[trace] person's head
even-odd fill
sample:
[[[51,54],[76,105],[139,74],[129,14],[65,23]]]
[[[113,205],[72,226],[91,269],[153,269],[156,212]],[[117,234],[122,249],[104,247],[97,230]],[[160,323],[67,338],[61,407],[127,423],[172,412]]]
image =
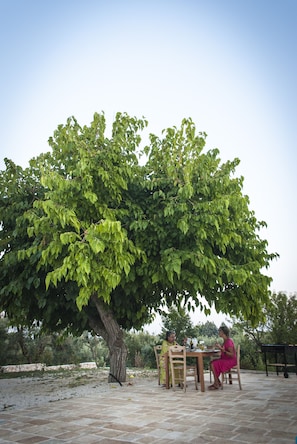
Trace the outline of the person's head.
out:
[[[220,336],[224,336],[223,335],[227,337],[229,337],[230,331],[229,333],[229,328],[227,326],[223,325],[221,326],[220,326],[218,331]]]
[[[166,340],[171,343],[173,343],[175,341],[176,337],[175,332],[173,331],[167,331],[166,334]]]

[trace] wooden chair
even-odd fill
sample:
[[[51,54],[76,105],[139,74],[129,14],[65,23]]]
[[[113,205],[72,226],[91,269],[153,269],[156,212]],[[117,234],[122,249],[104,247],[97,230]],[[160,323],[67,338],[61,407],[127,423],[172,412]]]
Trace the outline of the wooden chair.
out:
[[[184,346],[176,345],[169,347],[169,362],[171,373],[173,391],[174,389],[175,391],[176,385],[180,385],[181,388],[186,392],[188,377],[194,378],[195,386],[196,390],[198,390],[198,373],[196,365],[187,365],[186,360],[186,347]]]
[[[233,384],[233,380],[238,380],[239,385],[239,389],[242,390],[241,380],[240,375],[240,345],[238,345],[237,350],[237,364],[228,371],[223,373],[222,376],[222,386],[221,388],[223,389],[224,382],[225,383]]]
[[[161,345],[156,345],[155,347],[154,345],[154,350],[156,361],[157,368],[158,372],[158,385],[160,385],[160,354],[162,347]]]

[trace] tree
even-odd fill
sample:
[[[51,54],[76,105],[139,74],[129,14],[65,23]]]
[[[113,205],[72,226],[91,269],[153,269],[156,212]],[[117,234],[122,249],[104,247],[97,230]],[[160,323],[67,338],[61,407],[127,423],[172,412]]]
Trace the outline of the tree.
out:
[[[198,326],[196,327],[198,330],[198,334],[202,336],[211,337],[216,337],[218,334],[218,327],[212,322],[208,321],[203,324],[198,324]]]
[[[255,343],[257,350],[263,343],[280,344],[297,344],[297,301],[296,294],[289,295],[282,292],[276,293],[274,292],[270,297],[269,303],[266,304],[264,312],[265,318],[255,328],[249,320],[237,319],[234,325],[241,331],[251,340]]]
[[[140,133],[148,122],[118,113],[113,124],[111,138],[105,136],[105,118],[103,114],[95,114],[90,126],[81,127],[74,118],[68,119],[65,125],[60,125],[49,140],[51,151],[31,160],[29,168],[23,170],[6,159],[6,170],[0,174],[1,195],[0,199],[1,229],[0,307],[17,323],[28,324],[40,319],[44,328],[53,331],[67,327],[76,334],[91,329],[106,341],[110,354],[110,371],[121,381],[125,380],[127,351],[123,336],[123,329],[140,328],[151,320],[153,311],[168,306],[186,306],[188,310],[198,307],[203,308],[202,296],[219,311],[242,316],[255,322],[261,317],[261,310],[268,300],[271,279],[262,272],[278,254],[267,252],[267,241],[260,238],[258,232],[266,224],[257,220],[253,211],[249,211],[249,199],[242,194],[243,178],[234,177],[238,159],[221,164],[217,149],[203,153],[206,135],[202,133],[196,134],[195,124],[189,119],[183,119],[180,129],[168,127],[161,138],[151,134],[149,146],[140,151]],[[146,155],[146,163],[140,164],[141,155]]]
[[[1,317],[1,314],[0,317],[0,369],[1,371],[1,366],[6,364],[6,361],[7,357],[9,359],[10,344],[8,339],[7,332],[9,327],[8,320]]]
[[[280,291],[279,293],[273,293],[271,297],[271,307],[267,315],[267,322],[271,343],[278,344],[297,344],[297,298],[296,294],[289,295]]]
[[[273,293],[270,298],[270,302],[266,304],[264,312],[265,319],[256,326],[253,326],[249,320],[239,319],[235,320],[232,329],[236,335],[241,336],[240,342],[242,347],[243,352],[241,358],[244,368],[259,368],[264,365],[262,356],[259,352],[261,349],[261,344],[296,344],[297,340],[297,303],[296,294],[289,295],[280,291],[279,293]]]
[[[177,343],[182,344],[183,339],[186,337],[197,337],[196,331],[197,332],[193,325],[189,314],[183,306],[178,309],[171,307],[168,312],[162,316],[163,327],[161,332],[164,340],[167,331],[174,331],[176,334]]]
[[[125,333],[125,343],[128,349],[128,356],[127,360],[128,366],[133,367],[155,367],[156,361],[153,347],[156,343],[156,339],[155,336],[149,334],[149,333],[141,331],[139,332],[130,331]]]

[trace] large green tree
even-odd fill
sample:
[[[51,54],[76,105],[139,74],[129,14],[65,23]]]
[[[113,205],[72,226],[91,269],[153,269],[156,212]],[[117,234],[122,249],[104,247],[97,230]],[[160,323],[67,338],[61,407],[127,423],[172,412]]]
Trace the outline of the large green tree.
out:
[[[148,146],[140,151],[140,133],[148,123],[143,119],[132,118],[124,113],[118,113],[113,123],[111,136],[107,138],[105,118],[102,114],[95,114],[91,125],[82,127],[74,118],[68,119],[65,125],[60,125],[49,140],[51,151],[31,160],[28,168],[23,170],[6,159],[6,169],[0,175],[1,194],[0,199],[1,228],[0,308],[19,324],[31,323],[36,319],[42,321],[43,327],[53,331],[67,327],[76,333],[90,328],[106,340],[110,353],[111,373],[123,382],[126,377],[126,350],[122,329],[139,328],[151,320],[153,311],[163,306],[203,307],[202,297],[218,310],[236,316],[240,315],[256,323],[261,316],[262,307],[268,302],[270,278],[262,272],[278,254],[267,252],[267,241],[260,238],[259,231],[266,223],[257,220],[253,211],[249,210],[249,198],[242,193],[243,178],[234,175],[239,159],[222,163],[217,149],[204,152],[206,134],[197,132],[191,119],[183,120],[180,128],[173,127],[164,131],[161,138],[151,133]]]

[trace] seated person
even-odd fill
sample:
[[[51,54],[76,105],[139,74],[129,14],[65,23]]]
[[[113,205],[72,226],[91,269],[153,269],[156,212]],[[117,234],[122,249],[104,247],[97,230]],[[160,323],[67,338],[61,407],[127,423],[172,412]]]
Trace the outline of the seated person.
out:
[[[237,365],[237,360],[235,346],[233,340],[229,336],[229,329],[225,326],[221,326],[219,329],[219,335],[223,340],[223,345],[217,344],[216,343],[215,347],[221,349],[221,354],[220,358],[215,360],[211,361],[211,369],[213,373],[214,377],[214,383],[208,387],[211,390],[215,390],[219,388],[223,382],[220,381],[219,377],[221,373],[226,372],[236,365]]]
[[[166,386],[165,381],[166,383],[165,363],[165,354],[168,353],[169,347],[177,344],[175,332],[171,331],[166,331],[166,336],[162,343],[162,348],[160,354],[160,384],[164,387]]]

